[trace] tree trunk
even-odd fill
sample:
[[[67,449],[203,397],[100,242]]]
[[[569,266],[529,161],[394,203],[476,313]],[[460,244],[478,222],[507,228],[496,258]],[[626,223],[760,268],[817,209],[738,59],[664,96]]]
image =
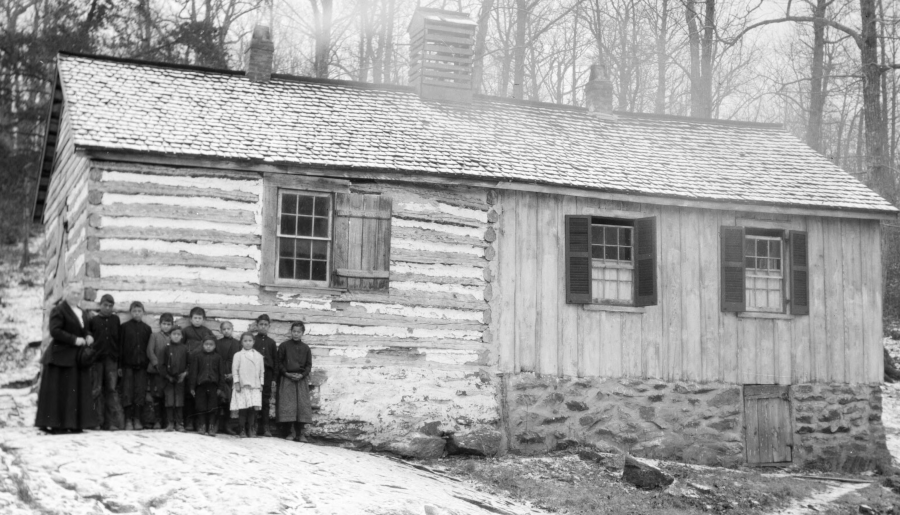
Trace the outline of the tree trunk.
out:
[[[315,53],[314,62],[315,74],[317,78],[328,78],[329,72],[329,62],[331,42],[331,33],[333,0],[315,0],[310,0],[312,5],[315,18],[314,22],[315,32]],[[321,1],[321,8],[317,3]]]
[[[711,118],[713,111],[712,101],[713,97],[713,66],[715,55],[715,0],[706,0],[703,35],[701,53],[701,75],[702,79],[700,91],[702,95],[701,100],[701,104],[702,110],[701,117],[706,118]]]
[[[806,141],[809,146],[818,151],[822,152],[822,128],[825,97],[823,80],[824,72],[825,25],[819,22],[813,22],[813,56],[811,66],[811,75],[809,109],[809,114],[806,137]],[[815,18],[824,18],[828,0],[818,0],[813,14]]]
[[[701,80],[700,53],[700,36],[697,21],[697,15],[694,6],[694,0],[687,0],[685,3],[685,13],[688,32],[690,60],[690,90],[691,116],[698,117],[703,117],[703,110]]]
[[[393,34],[394,26],[395,4],[395,0],[387,0],[385,8],[385,14],[383,18],[385,38],[384,37],[385,45],[383,65],[383,77],[385,83],[393,83],[392,64],[393,66]]]
[[[474,48],[472,85],[474,93],[480,93],[482,89],[483,74],[484,66],[484,58],[487,32],[489,24],[491,11],[493,10],[494,0],[482,0],[481,8],[479,14]]]
[[[875,0],[860,0],[860,11],[862,22],[860,36],[861,63],[863,75],[863,103],[865,134],[866,166],[871,178],[871,183],[874,189],[892,203],[896,203],[897,198],[893,175],[886,160],[887,129],[881,103],[881,69],[879,65],[877,17]]]
[[[363,82],[368,81],[367,59],[368,55],[367,51],[368,47],[367,43],[369,31],[368,27],[369,23],[367,9],[368,1],[361,1],[359,9],[360,24],[359,28],[360,30],[358,48],[358,81]]]
[[[659,24],[659,32],[657,36],[656,46],[657,62],[657,87],[655,101],[655,113],[660,114],[665,114],[666,110],[665,102],[666,98],[666,89],[667,83],[666,76],[668,56],[666,51],[666,47],[668,28],[668,0],[662,0],[662,11]]]
[[[525,64],[526,51],[525,43],[529,11],[528,0],[516,0],[516,26],[514,56],[513,79],[513,98],[523,100],[524,86]]]

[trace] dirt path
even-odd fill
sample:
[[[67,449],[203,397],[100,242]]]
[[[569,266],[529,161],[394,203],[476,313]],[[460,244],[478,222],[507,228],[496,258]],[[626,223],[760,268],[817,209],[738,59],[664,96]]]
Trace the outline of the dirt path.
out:
[[[830,485],[829,489],[815,494],[807,498],[795,501],[787,509],[773,513],[772,515],[803,515],[819,513],[836,500],[845,495],[870,486],[870,483],[851,483],[831,482],[819,481],[822,483]]]

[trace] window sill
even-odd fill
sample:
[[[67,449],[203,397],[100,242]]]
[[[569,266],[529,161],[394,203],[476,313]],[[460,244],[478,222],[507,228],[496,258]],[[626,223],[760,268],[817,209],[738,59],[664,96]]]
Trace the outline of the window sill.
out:
[[[582,307],[584,311],[597,311],[631,313],[645,313],[647,308],[641,307],[627,306],[596,304],[583,304]]]
[[[341,295],[349,290],[337,288],[309,286],[293,285],[265,284],[260,286],[266,291],[273,292],[281,292],[302,293],[322,295]]]
[[[759,312],[741,312],[736,314],[738,318],[759,319],[772,319],[791,320],[795,318],[795,315],[783,313]]]

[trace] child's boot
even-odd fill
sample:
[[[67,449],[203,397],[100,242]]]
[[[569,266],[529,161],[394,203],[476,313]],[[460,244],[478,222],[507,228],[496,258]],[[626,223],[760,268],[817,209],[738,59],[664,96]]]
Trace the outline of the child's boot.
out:
[[[125,425],[124,429],[127,431],[133,430],[134,428],[132,420],[133,414],[133,406],[124,407]]]
[[[248,437],[246,429],[247,421],[247,417],[245,411],[241,410],[238,416],[238,435],[240,438],[244,438]]]
[[[166,408],[167,422],[165,429],[166,432],[170,432],[174,431],[175,427],[174,420],[174,408]]]
[[[257,414],[255,411],[251,411],[250,416],[250,425],[248,437],[254,438],[260,436],[257,434],[258,430],[258,425]]]
[[[138,414],[134,418],[133,426],[135,430],[139,430],[137,431],[143,430],[143,425],[141,421],[141,416],[143,411],[142,406],[136,408],[135,411]]]
[[[185,432],[185,429],[183,419],[183,414],[181,409],[175,409],[174,415],[175,419],[176,431],[181,432]]]
[[[218,431],[218,409],[212,411],[209,415],[208,435],[214,437],[215,437]]]
[[[272,436],[269,425],[269,411],[267,405],[266,408],[262,410],[262,436],[271,438]]]
[[[306,436],[303,431],[305,423],[295,422],[294,424],[295,430],[295,434],[294,441],[299,442],[308,443],[308,440]]]

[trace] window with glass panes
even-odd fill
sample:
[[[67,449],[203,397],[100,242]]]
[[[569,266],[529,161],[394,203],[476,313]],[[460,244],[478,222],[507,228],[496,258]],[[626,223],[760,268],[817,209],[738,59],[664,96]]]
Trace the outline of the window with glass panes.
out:
[[[746,284],[745,288],[746,304],[746,310],[751,311],[783,312],[784,303],[783,284],[784,272],[782,236],[749,235],[745,236],[745,264]]]
[[[633,300],[634,265],[633,256],[633,226],[619,225],[600,219],[594,219],[591,226],[592,266],[592,302],[607,303],[632,304]]]
[[[277,246],[278,258],[276,274],[277,279],[305,281],[327,281],[329,276],[329,256],[331,249],[331,221],[332,211],[330,194],[317,194],[292,190],[279,190],[279,215],[277,231]]]

